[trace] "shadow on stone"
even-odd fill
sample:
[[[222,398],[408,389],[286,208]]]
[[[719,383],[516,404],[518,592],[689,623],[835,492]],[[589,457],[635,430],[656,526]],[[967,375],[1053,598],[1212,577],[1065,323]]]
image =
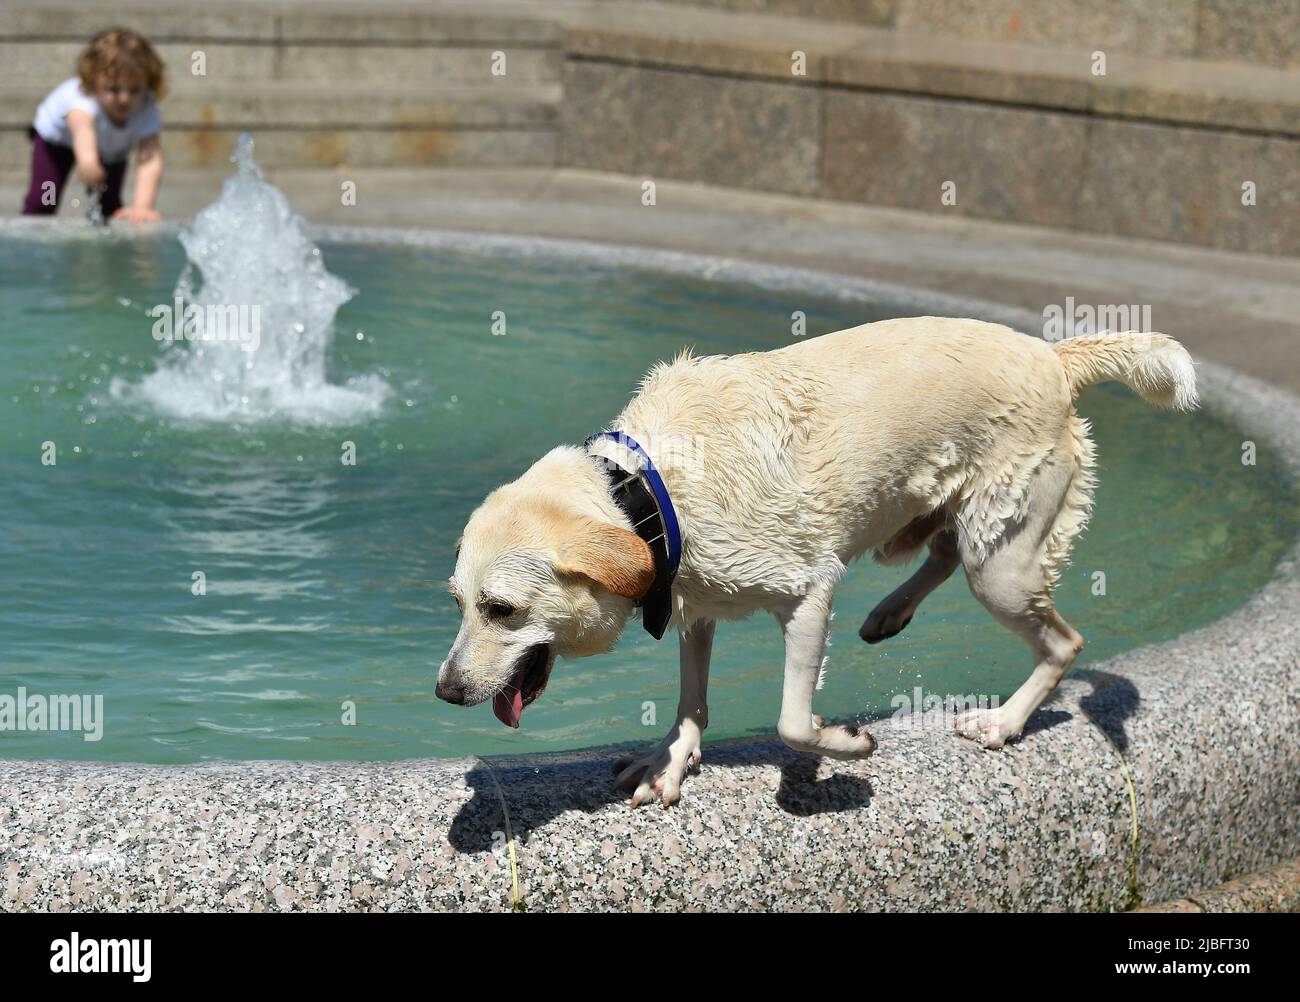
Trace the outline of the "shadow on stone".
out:
[[[821,757],[803,754],[782,765],[780,785],[776,793],[776,802],[785,812],[802,817],[868,807],[872,794],[871,786],[864,778],[837,772],[821,782],[816,777]]]
[[[645,751],[645,745],[606,748],[597,753],[582,753],[582,758],[528,766],[488,763],[475,766],[464,775],[475,796],[456,813],[448,832],[449,843],[460,853],[479,853],[500,847],[506,835],[501,799],[504,794],[514,837],[525,844],[531,832],[544,828],[562,814],[575,810],[590,814],[628,803],[630,795],[616,789],[610,767],[615,758],[633,751]],[[820,757],[794,752],[778,741],[740,740],[705,746],[702,771],[768,764],[781,768],[780,786],[772,794],[780,808],[798,817],[867,807],[873,794],[869,783],[858,777],[839,772],[819,782],[816,777]],[[707,807],[707,802],[693,802],[694,796],[708,797],[695,769],[683,780],[683,808]],[[656,805],[645,805],[640,811],[664,810]]]
[[[1136,713],[1141,701],[1140,695],[1135,685],[1129,678],[1101,671],[1082,671],[1076,675],[1092,684],[1093,692],[1079,700],[1079,705],[1087,719],[1101,730],[1122,754],[1128,751],[1127,737],[1124,728],[1125,721]]]
[[[1073,719],[1073,713],[1063,710],[1048,708],[1040,708],[1033,713],[1025,725],[1020,740],[1033,734],[1045,731],[1057,725]]]
[[[525,843],[531,831],[544,827],[561,814],[575,809],[592,814],[626,797],[614,788],[609,766],[610,759],[540,764],[536,767],[498,766],[492,771],[485,765],[475,766],[466,773],[465,780],[474,791],[474,796],[455,816],[448,832],[449,843],[458,851],[468,853],[482,852],[499,846],[504,838],[506,827],[502,809],[502,794],[508,808],[511,829],[516,839]]]

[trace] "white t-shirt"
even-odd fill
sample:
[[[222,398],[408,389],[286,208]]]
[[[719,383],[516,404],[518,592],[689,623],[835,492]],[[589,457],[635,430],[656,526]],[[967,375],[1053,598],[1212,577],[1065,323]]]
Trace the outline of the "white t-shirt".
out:
[[[162,119],[152,93],[147,94],[141,105],[121,127],[114,124],[94,96],[82,92],[80,77],[72,77],[60,84],[40,104],[32,125],[45,141],[70,147],[74,144],[66,117],[69,111],[75,109],[84,111],[93,118],[100,162],[104,164],[119,163],[127,158],[136,142],[157,134],[162,126]]]

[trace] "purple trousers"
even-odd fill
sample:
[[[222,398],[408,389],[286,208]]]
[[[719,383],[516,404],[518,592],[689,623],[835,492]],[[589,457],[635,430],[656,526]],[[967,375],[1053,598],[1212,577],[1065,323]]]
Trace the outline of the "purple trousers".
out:
[[[33,128],[29,128],[29,135],[33,142],[31,180],[23,207],[23,213],[38,215],[55,213],[69,175],[76,161],[73,148],[44,140]],[[101,207],[104,218],[108,219],[121,205],[121,190],[127,167],[126,161],[114,164],[103,164],[107,175],[101,198]]]

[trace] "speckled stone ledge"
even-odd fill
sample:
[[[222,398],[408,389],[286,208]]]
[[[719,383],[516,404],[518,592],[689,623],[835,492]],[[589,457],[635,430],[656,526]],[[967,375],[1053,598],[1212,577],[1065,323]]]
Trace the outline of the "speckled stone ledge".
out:
[[[991,753],[956,738],[934,717],[879,721],[871,726],[880,748],[868,762],[840,763],[799,754],[770,739],[706,744],[702,772],[688,780],[681,805],[632,811],[611,786],[614,749],[523,758],[431,760],[371,764],[245,763],[174,767],[52,762],[0,761],[0,908],[11,910],[503,910],[515,906],[514,855],[520,899],[528,910],[1116,910],[1178,899],[1300,854],[1300,550],[1293,546],[1272,582],[1233,614],[1207,628],[1070,672],[1054,699],[1035,714],[1019,744]],[[1293,478],[1300,475],[1300,400],[1222,367],[1199,365],[1206,403],[1281,456]],[[640,265],[697,270],[708,260],[712,277],[834,288],[837,295],[879,295],[882,287],[814,273],[637,251]],[[912,291],[910,301],[939,313],[942,301]],[[448,240],[448,234],[411,235],[412,243]],[[967,304],[972,313],[988,316],[987,304]],[[1042,321],[1020,313],[1025,329]],[[620,256],[605,245],[601,260]]]
[[[1261,873],[1254,873],[1187,897],[1139,909],[1145,912],[1178,912],[1189,913],[1212,912],[1300,912],[1300,859],[1293,859]]]

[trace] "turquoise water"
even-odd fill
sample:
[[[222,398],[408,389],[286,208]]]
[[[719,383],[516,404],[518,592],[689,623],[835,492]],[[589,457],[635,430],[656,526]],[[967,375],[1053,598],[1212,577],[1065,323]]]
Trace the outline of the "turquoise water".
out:
[[[359,291],[339,312],[328,374],[335,383],[362,376],[388,389],[377,414],[336,422],[195,422],[168,416],[131,391],[159,364],[147,306],[168,302],[185,257],[174,239],[43,241],[0,238],[5,364],[0,371],[0,562],[0,692],[103,694],[106,729],[99,743],[68,733],[0,732],[0,756],[191,762],[206,759],[372,759],[571,748],[617,741],[659,739],[676,707],[676,642],[655,642],[634,622],[612,655],[558,665],[545,695],[529,709],[518,733],[500,726],[487,705],[465,710],[434,699],[435,672],[456,633],[457,610],[444,589],[458,532],[481,497],[559,442],[577,443],[619,411],[650,364],[691,342],[701,354],[772,348],[788,342],[791,310],[806,310],[810,335],[896,314],[886,302],[868,307],[637,270],[598,267],[544,258],[478,257],[399,247],[322,244],[326,266]],[[1297,530],[1295,499],[1267,452],[1253,468],[1240,465],[1242,435],[1206,415],[1180,416],[1151,411],[1121,388],[1099,387],[1085,393],[1080,410],[1093,420],[1100,461],[1097,513],[1058,592],[1059,607],[1089,641],[1080,665],[1213,621],[1264,582]],[[868,610],[910,572],[859,562],[839,591],[827,682],[815,706],[830,718],[886,712],[898,693],[1010,693],[1028,673],[1027,651],[971,598],[959,573],[929,599],[905,635],[869,648],[855,634]],[[711,739],[771,731],[779,708],[782,653],[777,625],[766,616],[718,626],[711,686]],[[355,467],[339,462],[346,441],[356,445]],[[45,442],[56,443],[57,464],[41,465]],[[643,725],[644,702],[657,703],[658,722]],[[206,595],[191,594],[195,571],[206,575]],[[505,312],[507,334],[491,333],[496,310]],[[1106,573],[1106,595],[1092,594],[1095,571]],[[355,704],[355,724],[343,723],[346,701]]]

